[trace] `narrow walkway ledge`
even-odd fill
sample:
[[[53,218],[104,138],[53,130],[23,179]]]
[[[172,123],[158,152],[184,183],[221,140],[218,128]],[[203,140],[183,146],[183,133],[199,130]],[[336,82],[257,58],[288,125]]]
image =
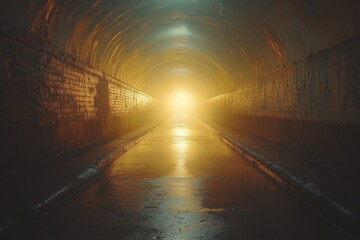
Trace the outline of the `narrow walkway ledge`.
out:
[[[152,133],[152,130],[158,126],[162,121],[157,121],[120,136],[114,139],[72,155],[63,157],[64,159],[57,164],[51,164],[45,169],[36,169],[36,171],[28,173],[29,176],[14,176],[18,179],[7,188],[14,188],[17,193],[6,196],[5,205],[10,204],[15,205],[16,212],[13,212],[6,216],[1,216],[0,233],[0,238],[5,237],[11,237],[15,233],[30,226],[34,222],[42,216],[47,214],[57,206],[87,185],[100,177],[103,171],[113,161],[148,135]],[[17,199],[12,199],[14,195]],[[26,194],[26,197],[21,196]]]
[[[346,232],[352,236],[359,234],[357,229],[358,218],[354,212],[328,195],[330,194],[324,191],[314,184],[308,176],[304,178],[302,174],[296,174],[300,171],[288,171],[287,166],[283,166],[273,157],[275,156],[268,155],[263,151],[259,151],[259,147],[249,147],[241,142],[249,142],[248,139],[253,137],[248,135],[242,140],[239,134],[234,134],[231,130],[217,124],[203,121],[201,119],[195,118],[201,124],[216,135],[231,148],[240,154],[258,169],[263,172],[280,185],[291,192],[305,204],[315,211],[318,215],[323,216],[325,220],[329,221],[340,230]],[[263,142],[256,144],[257,139],[255,136],[249,145],[256,146],[263,145]],[[286,152],[281,152],[281,158],[293,158],[293,156],[286,156]],[[280,147],[277,151],[282,151]]]

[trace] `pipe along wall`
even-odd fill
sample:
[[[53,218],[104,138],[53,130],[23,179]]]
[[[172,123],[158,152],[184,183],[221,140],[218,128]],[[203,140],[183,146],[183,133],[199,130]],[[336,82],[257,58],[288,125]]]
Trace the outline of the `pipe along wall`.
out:
[[[302,60],[270,74],[242,85],[231,91],[207,100],[206,117],[239,130],[271,140],[313,155],[333,161],[350,168],[359,170],[360,148],[360,38],[359,36]]]
[[[0,96],[1,116],[0,120],[2,165],[3,171],[9,171],[9,167],[13,168],[24,167],[54,158],[59,155],[65,154],[112,138],[151,122],[157,117],[158,100],[86,64],[71,56],[61,52],[49,42],[41,39],[35,35],[22,31],[4,21],[0,21]]]

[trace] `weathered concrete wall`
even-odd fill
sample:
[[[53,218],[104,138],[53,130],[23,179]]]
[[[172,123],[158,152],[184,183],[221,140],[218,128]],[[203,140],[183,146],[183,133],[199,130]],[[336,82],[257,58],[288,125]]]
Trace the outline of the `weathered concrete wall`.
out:
[[[62,154],[97,143],[124,133],[140,126],[153,118],[157,105],[157,100],[112,77],[107,75],[67,54],[61,52],[49,42],[42,40],[36,36],[19,30],[7,23],[0,21],[0,113],[1,148],[6,157],[1,157],[1,164],[9,163],[17,161],[29,162],[49,158],[57,154]]]
[[[360,36],[339,45],[286,67],[278,71],[245,84],[231,91],[208,100],[208,113],[216,120],[256,135],[297,147],[297,148],[329,157],[353,158],[359,152],[358,148],[359,142],[356,138],[360,132]]]

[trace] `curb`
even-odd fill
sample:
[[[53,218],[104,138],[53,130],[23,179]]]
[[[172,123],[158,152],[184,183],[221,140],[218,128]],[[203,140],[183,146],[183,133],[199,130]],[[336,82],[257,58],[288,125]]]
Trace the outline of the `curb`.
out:
[[[17,219],[14,219],[2,226],[0,226],[0,237],[4,235],[6,236],[10,236],[18,231],[29,226],[38,219],[48,213],[64,201],[69,198],[73,195],[92,182],[98,179],[106,168],[116,159],[128,150],[144,139],[146,137],[152,133],[155,126],[134,140],[129,140],[129,142],[123,146],[115,150],[93,165],[80,173],[70,183],[51,195],[46,199],[38,204],[34,206]]]
[[[239,153],[258,169],[270,177],[274,181],[289,191],[293,193],[302,200],[311,205],[318,213],[321,217],[322,215],[331,220],[333,225],[340,230],[346,229],[346,232],[352,232],[356,231],[356,223],[357,221],[355,215],[349,210],[323,192],[312,183],[304,181],[261,155],[255,152],[231,138],[213,128],[198,118],[195,118],[199,123],[214,134],[232,149]]]

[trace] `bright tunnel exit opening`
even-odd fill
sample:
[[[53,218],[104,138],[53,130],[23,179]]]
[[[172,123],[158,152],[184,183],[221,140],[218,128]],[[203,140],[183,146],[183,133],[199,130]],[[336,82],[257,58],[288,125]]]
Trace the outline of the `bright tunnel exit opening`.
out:
[[[168,112],[172,115],[191,115],[195,111],[196,107],[197,104],[194,96],[190,92],[183,89],[178,89],[169,94],[167,102],[167,106]]]

